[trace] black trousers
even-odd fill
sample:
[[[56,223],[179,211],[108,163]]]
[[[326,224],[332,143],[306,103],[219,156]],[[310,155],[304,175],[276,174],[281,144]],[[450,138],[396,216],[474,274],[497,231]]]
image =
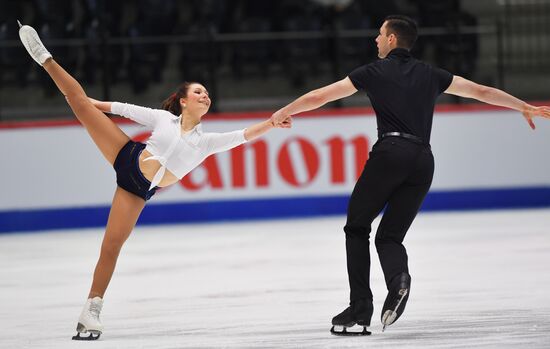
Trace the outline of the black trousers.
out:
[[[418,144],[400,137],[388,137],[380,140],[374,145],[363,171],[354,188],[349,203],[345,228],[346,240],[347,265],[350,288],[350,301],[362,298],[373,299],[370,287],[370,264],[369,237],[373,220],[384,210],[383,216],[375,237],[375,243],[387,285],[394,276],[403,272],[408,272],[408,259],[406,250],[402,243],[406,233],[418,212],[431,185],[434,169],[434,159],[429,145]]]

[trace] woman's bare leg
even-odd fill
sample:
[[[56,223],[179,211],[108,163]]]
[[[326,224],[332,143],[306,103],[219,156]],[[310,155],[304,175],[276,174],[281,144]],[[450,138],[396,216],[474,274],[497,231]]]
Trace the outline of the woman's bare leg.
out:
[[[98,296],[102,298],[110,281],[115,268],[117,259],[122,246],[129,236],[132,231],[145,204],[144,200],[118,187],[117,188],[113,200],[103,241],[101,248],[100,256],[95,269],[92,286],[88,298],[92,298]]]
[[[81,85],[56,62],[52,59],[49,59],[42,65],[46,71],[66,98],[69,105],[77,118],[86,129],[97,146],[109,163],[113,164],[121,148],[129,141],[129,137],[108,117],[94,106],[88,99]]]

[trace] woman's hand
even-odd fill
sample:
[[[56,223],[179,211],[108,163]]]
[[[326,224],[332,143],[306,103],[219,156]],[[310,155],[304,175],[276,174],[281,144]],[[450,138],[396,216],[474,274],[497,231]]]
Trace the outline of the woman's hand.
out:
[[[292,118],[293,117],[289,116],[287,118],[276,124],[273,121],[273,119],[270,119],[270,121],[273,126],[273,127],[280,128],[291,128],[292,126]]]
[[[111,111],[111,106],[112,102],[106,102],[97,100],[90,97],[88,97],[88,100],[98,109],[103,112],[110,113]]]

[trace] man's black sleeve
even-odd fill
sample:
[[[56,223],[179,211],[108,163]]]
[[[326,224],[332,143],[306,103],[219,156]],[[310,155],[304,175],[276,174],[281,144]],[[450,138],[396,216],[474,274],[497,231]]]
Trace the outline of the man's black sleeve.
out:
[[[370,70],[371,72],[369,65],[366,65],[359,67],[352,71],[348,76],[356,89],[366,91],[367,89],[368,84],[371,77]]]
[[[449,87],[452,82],[453,78],[453,75],[447,71],[439,68],[434,68],[434,74],[438,83],[439,88],[439,92],[440,94],[444,92]]]

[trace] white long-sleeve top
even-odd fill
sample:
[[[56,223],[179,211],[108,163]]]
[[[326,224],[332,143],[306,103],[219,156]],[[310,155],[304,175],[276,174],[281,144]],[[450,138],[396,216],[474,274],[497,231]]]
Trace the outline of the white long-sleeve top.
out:
[[[162,165],[151,182],[150,190],[158,185],[164,176],[166,169],[180,179],[196,167],[210,155],[216,153],[228,150],[246,142],[244,134],[245,129],[223,133],[204,133],[200,123],[191,130],[181,135],[181,115],[177,116],[165,110],[147,108],[125,103],[113,102],[111,106],[111,112],[130,119],[145,126],[152,128],[152,134],[146,143],[146,150],[153,155],[144,160],[156,160]]]

